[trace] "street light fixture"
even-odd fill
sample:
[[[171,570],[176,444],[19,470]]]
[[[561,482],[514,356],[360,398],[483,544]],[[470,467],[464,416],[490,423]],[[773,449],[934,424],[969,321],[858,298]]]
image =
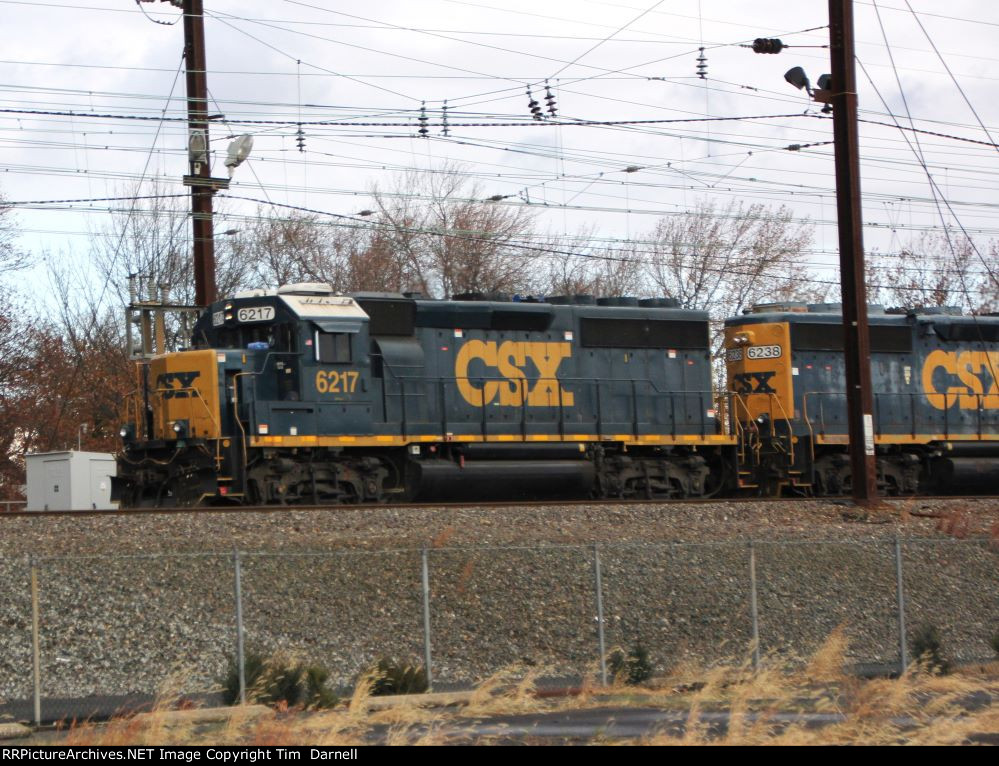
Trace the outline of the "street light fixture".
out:
[[[832,109],[831,74],[822,74],[817,81],[817,88],[813,89],[805,71],[802,67],[798,66],[788,70],[783,77],[787,82],[800,90],[804,89],[814,101],[824,104],[823,113],[830,113]]]
[[[805,71],[802,67],[798,66],[788,70],[784,75],[784,79],[790,84],[800,90],[805,89],[809,96],[812,96],[812,91],[809,80]]]

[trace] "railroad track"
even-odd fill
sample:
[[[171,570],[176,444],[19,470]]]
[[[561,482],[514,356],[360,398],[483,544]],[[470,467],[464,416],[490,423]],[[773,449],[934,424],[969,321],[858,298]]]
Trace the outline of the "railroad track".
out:
[[[624,499],[524,500],[400,503],[394,504],[337,504],[315,505],[216,506],[195,508],[188,507],[168,508],[164,507],[73,511],[58,510],[36,511],[12,511],[0,513],[0,519],[73,516],[80,517],[138,515],[148,515],[260,513],[281,513],[291,511],[319,512],[324,511],[344,511],[364,508],[391,510],[438,509],[443,511],[473,508],[524,508],[542,505],[546,507],[581,507],[598,505],[611,506],[671,505],[740,504],[768,502],[779,503],[822,502],[852,505],[852,499],[844,497],[795,497],[773,498],[742,496],[722,498],[695,498],[680,500],[646,499]],[[936,501],[987,500],[999,500],[999,495],[979,495],[959,496],[922,495],[884,498],[888,500]]]

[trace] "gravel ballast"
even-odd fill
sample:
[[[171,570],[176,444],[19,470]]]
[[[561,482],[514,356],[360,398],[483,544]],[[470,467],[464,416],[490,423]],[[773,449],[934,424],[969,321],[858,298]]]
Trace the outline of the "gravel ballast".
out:
[[[5,636],[0,653],[0,698],[28,698],[32,691],[29,555],[36,557],[40,603],[42,692],[46,696],[207,691],[215,686],[235,645],[233,551],[240,550],[246,643],[249,648],[280,649],[327,666],[334,684],[347,684],[372,660],[383,655],[423,661],[422,547],[428,548],[434,677],[439,682],[474,682],[512,665],[535,667],[556,676],[594,672],[598,662],[593,546],[599,546],[606,647],[644,645],[659,672],[684,663],[705,664],[746,658],[752,635],[748,542],[754,542],[761,651],[777,660],[802,661],[841,625],[850,639],[849,661],[884,665],[899,661],[895,539],[900,538],[909,633],[924,623],[938,627],[951,659],[971,662],[990,658],[989,639],[999,630],[999,553],[990,542],[999,519],[999,500],[892,500],[875,512],[859,513],[849,504],[813,501],[644,505],[588,505],[427,509],[342,508],[314,511],[0,518],[0,625]]]

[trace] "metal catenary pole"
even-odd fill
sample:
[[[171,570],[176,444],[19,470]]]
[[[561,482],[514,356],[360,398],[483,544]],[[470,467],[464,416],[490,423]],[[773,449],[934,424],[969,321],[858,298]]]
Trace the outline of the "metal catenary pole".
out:
[[[246,704],[245,654],[244,645],[244,634],[242,600],[241,571],[241,557],[237,548],[233,554],[234,566],[234,587],[236,634],[236,659],[239,687],[239,701],[242,706]]]
[[[853,499],[859,504],[868,505],[877,498],[873,423],[873,400],[869,356],[870,349],[863,245],[853,19],[853,4],[851,0],[829,0],[830,51],[837,204],[848,417]]]
[[[38,577],[37,569],[34,559],[29,559],[32,618],[32,652],[34,721],[36,726],[41,726],[41,680],[40,657],[40,631],[39,608]]]
[[[759,669],[761,662],[759,627],[758,602],[758,597],[756,567],[756,554],[753,542],[748,543],[749,557],[750,595],[750,607],[752,627],[753,664],[755,669]]]
[[[602,578],[601,563],[598,545],[594,544],[593,548],[594,562],[595,596],[597,615],[597,629],[601,679],[601,684],[606,687],[608,683],[607,671],[604,614],[602,592]]]
[[[429,569],[428,551],[425,546],[422,550],[422,584],[424,652],[425,667],[428,691],[432,691],[433,685],[431,648],[431,626]]]
[[[903,576],[902,547],[900,539],[896,536],[894,543],[894,554],[896,574],[897,610],[899,637],[900,663],[900,675],[904,673],[908,665],[908,660],[906,636],[905,607],[905,598]]]

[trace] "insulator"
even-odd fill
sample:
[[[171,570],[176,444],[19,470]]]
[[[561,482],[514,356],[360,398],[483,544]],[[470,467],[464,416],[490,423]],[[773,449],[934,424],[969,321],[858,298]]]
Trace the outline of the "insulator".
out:
[[[299,152],[305,152],[305,136],[303,128],[301,123],[298,124],[298,129],[296,133],[296,141]]]
[[[770,38],[758,38],[754,40],[752,48],[755,53],[768,54],[777,54],[787,47],[780,39]]]
[[[545,87],[546,94],[545,99],[549,116],[553,118],[557,116],[556,99],[551,90],[549,85],[546,82]]]
[[[542,112],[539,103],[534,98],[529,86],[527,89],[527,93],[529,100],[528,106],[533,118],[538,121],[542,120],[543,118]]]
[[[445,138],[449,136],[448,115],[448,108],[446,99],[443,104],[442,111],[442,134]]]
[[[707,71],[707,59],[704,53],[704,47],[699,48],[700,53],[697,59],[697,64],[696,68],[698,77],[702,79],[706,79]]]
[[[427,137],[429,133],[428,126],[428,119],[426,113],[425,102],[421,102],[420,115],[418,119],[419,125],[418,133],[423,137]]]

